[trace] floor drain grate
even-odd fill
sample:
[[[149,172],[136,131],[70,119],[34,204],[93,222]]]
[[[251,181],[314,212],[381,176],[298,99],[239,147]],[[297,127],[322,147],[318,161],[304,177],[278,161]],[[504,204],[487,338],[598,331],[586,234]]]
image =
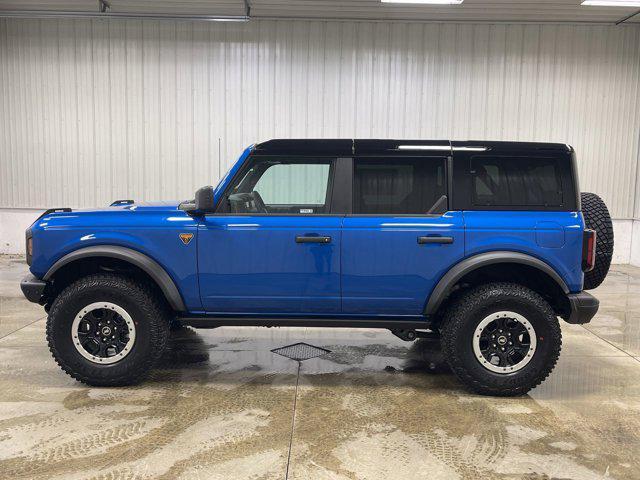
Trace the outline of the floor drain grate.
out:
[[[274,349],[270,352],[298,361],[302,361],[318,357],[331,352],[329,350],[301,342],[298,343]]]

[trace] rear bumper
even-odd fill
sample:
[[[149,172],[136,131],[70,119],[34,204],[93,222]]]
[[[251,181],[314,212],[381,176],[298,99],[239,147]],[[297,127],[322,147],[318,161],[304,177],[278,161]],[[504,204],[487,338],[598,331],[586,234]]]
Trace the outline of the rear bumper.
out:
[[[22,292],[27,299],[31,302],[40,303],[44,293],[47,283],[37,278],[34,275],[30,274],[23,278],[20,284]]]
[[[582,292],[567,295],[570,305],[570,313],[569,317],[564,319],[569,323],[574,324],[582,324],[590,322],[597,312],[599,307],[599,300],[587,292],[582,291]]]

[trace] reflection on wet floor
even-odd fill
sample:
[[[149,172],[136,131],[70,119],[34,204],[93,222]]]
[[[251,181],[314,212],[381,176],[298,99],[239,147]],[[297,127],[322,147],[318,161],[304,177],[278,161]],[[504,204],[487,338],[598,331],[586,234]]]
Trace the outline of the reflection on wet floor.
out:
[[[564,348],[557,368],[541,386],[522,398],[489,398],[467,393],[448,370],[430,338],[408,344],[383,330],[226,328],[211,330],[178,329],[172,333],[169,347],[150,379],[140,386],[125,388],[88,388],[60,372],[45,346],[43,311],[20,298],[17,282],[27,267],[18,259],[0,259],[0,478],[92,478],[163,478],[228,479],[261,478],[332,479],[547,479],[640,479],[640,358],[640,300],[640,269],[617,266],[596,294],[602,301],[603,311],[586,327],[563,324]],[[326,349],[330,352],[298,363],[270,350],[300,342]]]

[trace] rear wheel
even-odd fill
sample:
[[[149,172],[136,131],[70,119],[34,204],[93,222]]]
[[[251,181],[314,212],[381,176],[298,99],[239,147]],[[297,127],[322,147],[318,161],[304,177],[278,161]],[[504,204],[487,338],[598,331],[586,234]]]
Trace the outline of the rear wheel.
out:
[[[551,307],[540,295],[521,285],[506,283],[495,283],[474,288],[456,300],[446,315],[441,328],[443,352],[453,371],[466,386],[481,394],[504,396],[522,395],[541,383],[555,367],[561,348],[561,333],[558,321]]]
[[[161,356],[166,346],[169,329],[169,318],[166,310],[149,289],[126,277],[112,274],[96,274],[80,279],[63,290],[53,303],[47,321],[47,340],[55,360],[67,374],[84,383],[97,386],[115,386],[135,384],[142,381]]]

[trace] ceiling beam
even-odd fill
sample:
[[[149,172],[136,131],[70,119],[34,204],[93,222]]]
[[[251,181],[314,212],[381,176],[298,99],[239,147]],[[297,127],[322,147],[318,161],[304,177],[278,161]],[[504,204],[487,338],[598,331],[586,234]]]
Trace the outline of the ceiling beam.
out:
[[[0,18],[50,18],[123,19],[176,20],[214,22],[246,22],[250,20],[279,20],[324,21],[382,23],[434,23],[445,24],[449,23],[464,24],[530,24],[534,25],[547,24],[582,25],[588,24],[595,25],[619,25],[639,14],[639,10],[617,21],[544,20],[503,20],[440,18],[372,18],[329,16],[324,17],[285,15],[256,15],[251,13],[253,9],[250,0],[243,0],[245,8],[245,15],[183,14],[139,12],[112,12],[109,0],[98,0],[98,11],[67,11],[45,10],[0,10]]]

